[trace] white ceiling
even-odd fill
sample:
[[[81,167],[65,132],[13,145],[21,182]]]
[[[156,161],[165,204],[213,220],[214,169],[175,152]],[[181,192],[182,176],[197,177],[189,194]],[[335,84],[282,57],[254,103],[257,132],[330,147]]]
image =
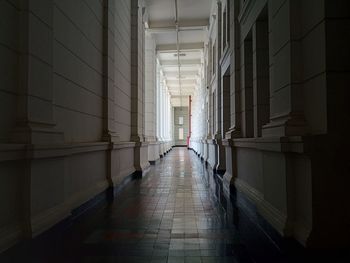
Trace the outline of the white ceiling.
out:
[[[212,4],[212,0],[178,0],[178,19],[180,25],[186,22],[190,21],[194,21],[197,23],[202,20],[207,20],[209,17],[210,11]],[[149,16],[149,22],[151,27],[156,25],[163,24],[170,24],[174,22],[175,10],[175,0],[145,0]]]
[[[149,27],[148,32],[152,33],[156,41],[158,58],[168,87],[172,97],[172,103],[175,107],[181,101],[185,104],[186,99],[179,99],[179,96],[188,96],[193,94],[194,90],[200,82],[200,76],[202,68],[204,42],[206,41],[207,29],[209,22],[209,17],[212,4],[212,0],[178,0],[178,21],[180,30],[179,32],[180,54],[180,84],[179,81],[179,75],[176,45],[175,14],[175,0],[145,0],[149,19],[148,23]]]

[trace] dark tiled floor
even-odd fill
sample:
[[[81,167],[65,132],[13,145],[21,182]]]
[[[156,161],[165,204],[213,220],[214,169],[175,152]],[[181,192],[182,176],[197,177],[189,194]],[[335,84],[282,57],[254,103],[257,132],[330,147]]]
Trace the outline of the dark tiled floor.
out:
[[[278,246],[271,238],[275,234],[269,227],[261,228],[266,222],[249,208],[249,203],[237,192],[233,191],[230,197],[223,196],[220,176],[214,174],[204,166],[196,155],[185,148],[174,148],[169,154],[154,166],[150,170],[142,179],[133,180],[121,191],[111,203],[101,202],[82,216],[73,220],[69,219],[33,240],[24,241],[0,256],[0,263],[15,262],[56,263],[67,262],[71,263],[138,262],[222,262],[245,263],[255,262],[259,263],[330,262],[350,262],[347,251],[336,252],[324,250],[306,251],[297,245],[289,245],[282,240]]]
[[[152,168],[146,176],[141,180],[132,181],[115,200],[112,204],[99,210],[94,218],[82,223],[80,227],[75,229],[66,239],[64,253],[60,255],[64,261],[71,260],[75,262],[198,262],[250,262],[249,258],[246,253],[242,253],[243,247],[235,233],[233,226],[227,223],[222,208],[215,200],[203,172],[204,168],[197,156],[185,148],[176,148]]]

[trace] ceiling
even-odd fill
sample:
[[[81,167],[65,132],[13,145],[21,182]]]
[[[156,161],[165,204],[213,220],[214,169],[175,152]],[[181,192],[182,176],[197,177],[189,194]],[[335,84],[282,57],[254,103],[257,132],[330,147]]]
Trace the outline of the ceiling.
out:
[[[194,90],[200,83],[200,77],[202,68],[204,43],[206,40],[210,12],[212,5],[212,0],[178,0],[178,13],[179,33],[180,55],[180,82],[179,76],[176,40],[175,13],[175,0],[145,0],[148,14],[148,23],[149,27],[147,31],[153,35],[156,42],[157,55],[166,81],[166,84],[172,96],[172,102],[173,106],[185,105],[187,100],[179,99],[179,96],[188,96],[193,94]]]

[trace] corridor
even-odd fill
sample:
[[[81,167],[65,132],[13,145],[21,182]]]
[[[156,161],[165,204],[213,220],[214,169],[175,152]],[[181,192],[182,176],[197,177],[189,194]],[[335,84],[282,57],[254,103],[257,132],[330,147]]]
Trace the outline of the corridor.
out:
[[[350,154],[350,88],[350,1],[338,0],[56,0],[44,1],[22,0],[2,0],[0,7],[0,263],[31,262],[35,263],[160,262],[230,262],[240,263],[307,262],[349,262],[350,232]]]

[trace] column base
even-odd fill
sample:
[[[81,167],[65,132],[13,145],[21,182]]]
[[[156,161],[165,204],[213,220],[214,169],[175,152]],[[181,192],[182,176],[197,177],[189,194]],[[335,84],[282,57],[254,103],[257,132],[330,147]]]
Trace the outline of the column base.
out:
[[[223,139],[223,144],[225,148],[226,166],[226,171],[223,177],[223,191],[224,193],[228,198],[231,194],[231,190],[234,185],[234,181],[233,170],[235,166],[234,165],[234,161],[233,157],[234,157],[232,146],[233,148],[233,141],[230,139]]]
[[[300,136],[305,134],[306,130],[306,123],[304,118],[303,115],[295,113],[291,113],[289,114],[272,118],[270,122],[262,127],[262,137],[274,137],[295,136]]]
[[[12,142],[16,143],[35,144],[43,145],[50,144],[60,144],[64,142],[64,137],[63,133],[56,130],[54,125],[43,125],[29,124],[22,127],[19,126],[14,128],[12,132]]]
[[[119,136],[117,133],[113,132],[107,132],[109,133],[104,133],[102,137],[102,141],[110,142],[112,143],[116,143],[120,141]]]
[[[136,172],[135,171],[136,176],[143,176],[146,171],[147,173],[147,171],[150,166],[150,164],[148,160],[148,143],[142,142],[136,142],[134,150],[134,164]]]
[[[225,152],[225,148],[223,144],[223,140],[221,139],[217,139],[216,142],[216,146],[217,154],[216,156],[217,160],[217,164],[215,168],[217,174],[223,175],[225,173],[226,169],[226,161]]]

